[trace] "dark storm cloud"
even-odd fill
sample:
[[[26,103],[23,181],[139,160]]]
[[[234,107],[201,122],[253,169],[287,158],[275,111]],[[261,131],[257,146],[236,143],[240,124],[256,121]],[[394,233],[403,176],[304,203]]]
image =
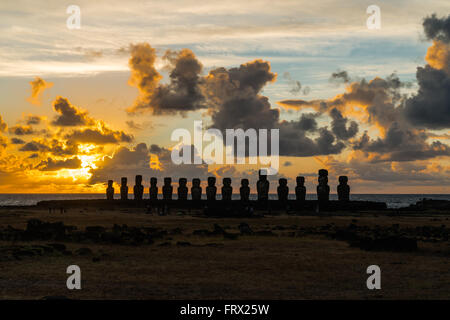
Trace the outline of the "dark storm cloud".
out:
[[[210,71],[205,81],[205,92],[211,108],[212,127],[224,130],[224,129],[239,128],[245,129],[250,128],[274,128],[279,120],[279,110],[272,109],[267,97],[261,95],[260,92],[266,84],[275,80],[276,74],[271,72],[269,63],[261,60],[256,60],[251,62],[244,64],[237,68],[218,68]]]
[[[355,136],[358,132],[358,124],[354,121],[350,122],[348,128],[347,125],[348,119],[342,116],[341,112],[334,108],[330,111],[330,115],[333,119],[331,123],[332,131],[336,137],[343,140],[347,140]]]
[[[32,141],[27,143],[20,148],[19,147],[19,151],[28,152],[28,151],[37,152],[41,152],[46,151],[44,152],[50,151],[50,148],[48,146],[36,141]]]
[[[406,101],[404,112],[407,119],[413,124],[422,127],[432,129],[439,129],[450,128],[450,77],[445,71],[435,69],[427,65],[427,66],[418,68],[416,75],[418,81],[419,87],[418,93]]]
[[[301,119],[300,121],[284,121],[279,124],[280,134],[280,155],[287,156],[294,156],[305,157],[319,155],[323,155],[338,154],[345,148],[345,144],[342,142],[338,142],[333,134],[326,128],[321,128],[317,129],[318,136],[314,138],[311,138],[306,135],[307,131],[300,128]]]
[[[377,154],[371,161],[408,161],[428,159],[440,156],[450,156],[450,147],[436,140],[430,144],[426,141],[428,137],[425,131],[420,131],[410,128],[406,128],[396,121],[388,129],[384,138],[378,138],[374,140],[370,139],[366,131],[354,146],[354,150],[361,150],[367,152],[372,152]]]
[[[52,124],[56,126],[60,126],[64,127],[68,126],[72,126],[89,125],[93,123],[92,119],[88,117],[87,112],[81,111],[74,106],[70,104],[70,103],[67,99],[62,97],[59,97],[54,101],[53,106],[54,110],[60,115],[53,120]]]
[[[48,160],[42,161],[34,168],[42,171],[56,171],[62,169],[77,169],[81,167],[81,160],[76,157],[73,158],[61,160],[54,160],[51,158],[46,159]]]
[[[138,87],[140,94],[134,105],[127,110],[131,113],[142,111],[151,111],[155,114],[175,113],[179,112],[183,114],[188,111],[191,111],[207,107],[204,104],[204,97],[201,91],[200,85],[202,66],[192,51],[188,49],[184,49],[180,51],[167,51],[163,59],[169,63],[166,67],[169,71],[169,83],[165,84],[158,83],[162,77],[155,68],[156,54],[155,50],[146,43],[131,45],[131,56],[129,63],[131,70],[130,84]]]
[[[423,26],[425,34],[429,40],[437,40],[442,41],[448,43],[450,42],[450,15],[446,16],[448,17],[439,18],[434,14],[425,18],[423,22]]]
[[[9,128],[9,133],[16,135],[22,136],[25,135],[30,135],[35,133],[35,132],[31,126],[25,126],[17,125]]]
[[[21,139],[17,138],[12,138],[11,141],[12,144],[25,144],[25,141]]]
[[[96,128],[90,128],[79,130],[75,130],[65,136],[68,141],[78,143],[93,143],[102,145],[103,144],[107,144],[125,142],[130,142],[133,140],[133,136],[126,133],[122,131],[115,131],[104,127],[100,130]]]
[[[329,81],[333,83],[349,83],[351,80],[347,72],[348,71],[339,71],[332,73],[332,74],[329,80]]]

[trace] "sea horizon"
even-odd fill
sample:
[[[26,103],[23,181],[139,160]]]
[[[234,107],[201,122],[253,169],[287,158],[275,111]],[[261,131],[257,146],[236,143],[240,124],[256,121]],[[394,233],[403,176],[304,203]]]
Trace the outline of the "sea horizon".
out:
[[[106,194],[102,193],[0,193],[0,206],[32,206],[41,201],[62,200],[85,200],[106,199]],[[424,198],[438,200],[446,200],[450,201],[450,194],[428,194],[424,193],[420,194],[382,194],[372,193],[362,194],[355,193],[350,195],[350,200],[359,201],[366,201],[385,202],[388,208],[396,208],[407,207],[420,201]],[[313,193],[306,193],[306,200],[317,200],[317,195]],[[277,199],[277,193],[269,193],[269,199],[273,200]],[[330,192],[330,200],[337,200],[337,194]],[[233,200],[238,200],[241,195],[234,193],[232,196]],[[250,193],[250,199],[255,200],[258,195],[254,193]],[[296,195],[291,192],[287,198],[294,200]],[[120,199],[120,193],[116,193],[113,198]],[[129,192],[129,199],[133,200],[133,194]],[[176,200],[178,198],[175,192],[172,199]],[[217,200],[221,200],[221,195],[217,194]],[[158,193],[158,198],[162,199],[162,194]],[[203,194],[201,198],[206,199],[206,194]],[[144,200],[148,198],[148,192],[146,198],[144,194]],[[191,199],[189,194],[188,199]]]

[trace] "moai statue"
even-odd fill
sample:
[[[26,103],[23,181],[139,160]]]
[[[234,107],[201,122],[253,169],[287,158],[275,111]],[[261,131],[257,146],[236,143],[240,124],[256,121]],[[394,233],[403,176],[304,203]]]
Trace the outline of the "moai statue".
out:
[[[126,177],[122,177],[121,180],[120,195],[121,193],[121,200],[128,200],[128,192],[127,179]]]
[[[287,185],[287,179],[283,178],[280,178],[279,181],[279,185],[277,188],[277,192],[279,201],[285,202],[288,200],[289,188]]]
[[[200,179],[196,178],[195,177],[192,181],[191,193],[192,199],[192,200],[197,201],[201,200],[202,189],[200,185]]]
[[[233,200],[232,199],[232,192],[231,179],[229,178],[223,178],[223,185],[221,190],[222,192],[222,200],[229,201]]]
[[[240,197],[241,201],[248,202],[249,200],[250,189],[249,186],[249,180],[247,179],[242,179],[241,182],[240,193]]]
[[[258,201],[267,201],[268,199],[269,190],[270,184],[268,180],[267,181],[267,176],[263,170],[259,170],[259,180],[257,181],[257,185]]]
[[[149,192],[150,200],[157,200],[158,196],[157,178],[153,177],[151,178],[150,179],[150,185]]]
[[[114,195],[113,180],[108,180],[108,186],[106,190],[107,200],[112,200],[114,199]]]
[[[208,201],[212,201],[216,200],[217,187],[215,186],[216,180],[216,178],[214,177],[208,177],[208,185],[206,188],[207,199]]]
[[[318,181],[319,183],[317,187],[317,195],[319,203],[324,203],[326,204],[329,200],[330,187],[328,185],[328,171],[324,169],[320,169],[318,173],[319,173]]]
[[[166,200],[172,200],[173,187],[171,185],[172,179],[169,177],[165,177],[164,180],[164,184],[162,188],[163,195],[163,199]]]
[[[136,175],[135,180],[135,185],[133,189],[134,193],[134,199],[138,201],[141,201],[143,197],[143,194],[144,188],[142,184],[142,175]]]
[[[302,176],[298,176],[297,175],[296,180],[297,185],[295,189],[296,199],[298,201],[305,201],[306,193],[306,187],[304,186],[305,180],[306,179]]]
[[[187,200],[188,189],[186,185],[187,185],[187,179],[185,178],[180,178],[179,181],[179,185],[177,191],[178,196],[178,200]]]
[[[350,186],[346,183],[348,183],[348,177],[346,176],[339,176],[339,185],[337,186],[338,200],[341,201],[345,201],[345,202],[349,201],[350,191]]]

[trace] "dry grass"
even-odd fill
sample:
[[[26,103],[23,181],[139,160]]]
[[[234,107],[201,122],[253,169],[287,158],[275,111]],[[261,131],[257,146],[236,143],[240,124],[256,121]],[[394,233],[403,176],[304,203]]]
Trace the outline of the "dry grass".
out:
[[[419,251],[414,253],[368,252],[350,247],[346,242],[328,239],[322,236],[289,237],[285,234],[296,226],[320,226],[332,223],[345,226],[356,218],[358,225],[390,225],[397,223],[403,226],[441,225],[448,223],[448,216],[432,217],[389,217],[385,216],[347,217],[323,217],[273,216],[257,219],[217,219],[174,215],[162,217],[144,214],[137,209],[111,211],[91,210],[70,210],[64,215],[29,209],[1,209],[0,214],[0,225],[24,228],[28,219],[37,218],[46,221],[62,221],[67,225],[75,225],[82,229],[86,226],[101,225],[110,228],[114,224],[126,224],[130,226],[150,226],[171,230],[178,227],[182,229],[182,234],[158,241],[152,245],[135,246],[107,245],[88,243],[66,243],[69,251],[88,246],[95,254],[88,256],[47,256],[0,262],[0,299],[36,299],[46,296],[61,295],[77,299],[378,299],[450,299],[449,243],[419,243]],[[277,232],[278,236],[241,236],[236,240],[226,240],[220,236],[203,237],[191,235],[193,230],[200,229],[212,229],[214,222],[232,232],[238,232],[237,226],[242,222],[247,222],[253,230],[271,230],[280,225],[287,230]],[[369,291],[366,287],[366,267],[373,264],[380,265],[382,272],[382,290]],[[66,287],[66,267],[72,264],[79,265],[82,271],[82,290],[69,291]],[[178,241],[189,241],[192,246],[176,246]],[[169,242],[170,246],[158,246],[163,242]],[[93,256],[101,258],[97,263],[92,260]],[[0,246],[12,245],[3,241]]]

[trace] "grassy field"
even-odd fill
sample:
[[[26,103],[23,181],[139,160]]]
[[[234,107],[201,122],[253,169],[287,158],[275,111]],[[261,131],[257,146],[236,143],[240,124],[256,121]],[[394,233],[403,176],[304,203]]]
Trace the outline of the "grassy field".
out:
[[[45,245],[54,241],[0,241],[4,253],[0,257],[0,299],[40,299],[47,296],[63,296],[75,299],[450,299],[450,241],[418,239],[418,251],[409,252],[366,251],[342,241],[312,231],[328,225],[343,226],[352,225],[383,228],[398,224],[400,229],[427,226],[448,228],[450,215],[429,216],[394,216],[366,214],[323,216],[300,216],[282,215],[257,218],[208,218],[174,212],[167,216],[148,215],[139,209],[104,210],[92,209],[70,209],[64,214],[29,208],[24,209],[0,209],[0,225],[4,230],[8,225],[24,230],[28,220],[35,218],[48,222],[61,221],[82,230],[87,226],[103,226],[111,230],[114,224],[132,227],[151,227],[166,231],[166,235],[150,244],[128,245],[91,242],[64,242],[67,248],[65,254],[48,254],[11,258],[6,252],[12,246]],[[66,286],[66,268],[74,263],[81,268],[82,290],[68,290]],[[374,264],[381,267],[381,290],[368,290],[366,286],[366,267]],[[204,229],[213,231],[215,223],[232,236],[198,234],[193,231]],[[241,235],[238,226],[246,222],[255,234]],[[83,255],[77,253],[80,248],[89,248],[91,252]]]

